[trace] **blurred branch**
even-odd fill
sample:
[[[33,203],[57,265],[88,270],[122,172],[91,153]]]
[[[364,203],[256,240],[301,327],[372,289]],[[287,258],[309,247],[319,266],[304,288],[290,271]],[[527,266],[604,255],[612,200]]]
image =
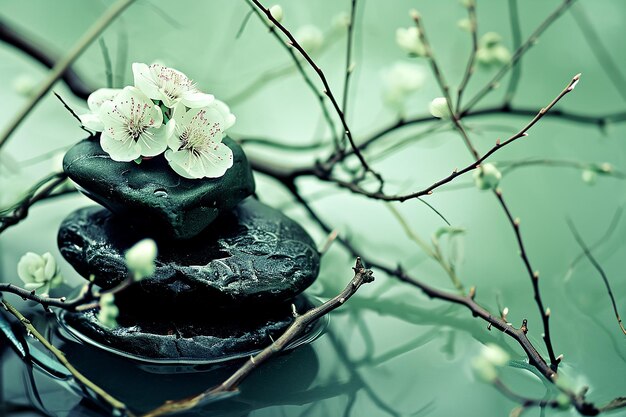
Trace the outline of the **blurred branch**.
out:
[[[439,187],[450,182],[460,176],[479,167],[482,162],[500,149],[514,142],[519,139],[527,136],[530,129],[555,105],[566,95],[572,91],[580,78],[580,74],[577,74],[559,94],[545,107],[535,114],[535,117],[529,122],[518,132],[503,142],[497,141],[493,147],[475,161],[460,170],[456,169],[449,175],[421,190],[409,194],[399,195],[389,195],[379,191],[368,191],[356,183],[335,178],[325,177],[318,173],[318,177],[334,183],[341,187],[369,198],[386,201],[397,201],[402,202],[419,197],[432,194],[433,191]]]
[[[622,73],[619,66],[615,61],[601,39],[598,33],[589,19],[586,12],[581,4],[577,4],[569,10],[582,33],[584,38],[588,44],[589,48],[608,77],[613,85],[616,92],[626,101],[626,78]]]
[[[84,34],[63,58],[56,62],[48,76],[30,98],[27,102],[9,122],[9,123],[0,133],[0,148],[5,144],[11,135],[36,105],[50,90],[56,81],[60,79],[64,73],[70,66],[82,53],[126,8],[132,4],[134,0],[117,0]]]
[[[522,36],[520,23],[518,3],[517,0],[508,0],[509,16],[514,50],[518,50],[520,48],[522,41]],[[517,64],[513,66],[504,100],[504,106],[509,106],[514,97],[521,78],[522,67],[521,62],[521,56]]]
[[[60,61],[60,57],[39,43],[30,35],[13,27],[5,21],[0,20],[0,41],[13,46],[17,49],[30,56],[40,63],[49,68],[53,68]],[[93,89],[86,84],[78,74],[74,72],[72,68],[68,66],[61,75],[61,79],[65,82],[74,95],[79,98],[86,100]]]
[[[380,183],[381,190],[384,184],[381,175],[373,170],[369,165],[358,148],[353,138],[352,133],[347,123],[345,116],[336,99],[332,91],[325,75],[321,68],[314,62],[310,56],[298,42],[288,29],[287,29],[273,17],[269,9],[265,7],[257,0],[245,0],[252,1],[258,10],[262,11],[265,15],[289,40],[289,44],[299,52],[318,76],[323,85],[324,89],[323,93],[327,96],[340,119],[344,130],[345,135],[350,143],[353,151],[359,160],[364,170],[364,175],[370,173],[377,178]],[[335,152],[341,154],[339,147]]]
[[[324,118],[329,126],[330,132],[336,146],[339,146],[339,139],[336,131],[335,124],[329,113],[324,100],[324,96],[320,93],[315,85],[305,70],[300,60],[289,45],[285,43],[281,37],[277,32],[275,28],[277,26],[268,23],[266,19],[263,18],[263,14],[258,10],[262,10],[271,21],[273,18],[268,10],[257,4],[256,8],[252,3],[253,0],[245,0],[252,10],[263,24],[267,27],[269,31],[283,48],[285,49],[292,59],[302,77],[306,84],[315,96],[319,102]],[[285,29],[281,26],[281,30]],[[274,23],[275,19],[271,22]]]
[[[244,363],[236,372],[219,385],[201,393],[179,401],[168,401],[161,406],[147,413],[142,417],[153,417],[191,409],[199,405],[204,401],[210,400],[236,391],[241,382],[247,377],[258,367],[278,353],[282,351],[314,322],[344,304],[364,284],[373,282],[374,278],[371,270],[365,268],[358,256],[354,268],[354,276],[348,285],[341,293],[317,307],[311,309],[305,313],[300,315],[294,311],[295,320],[284,333],[270,345]]]

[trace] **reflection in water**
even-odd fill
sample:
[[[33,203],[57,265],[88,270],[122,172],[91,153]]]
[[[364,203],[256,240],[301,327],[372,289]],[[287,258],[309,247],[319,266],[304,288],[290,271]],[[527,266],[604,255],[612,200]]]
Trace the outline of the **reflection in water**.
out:
[[[351,314],[350,320],[365,341],[365,354],[353,359],[341,334],[332,326],[320,342],[329,346],[331,354],[325,352],[324,361],[334,364],[331,373],[320,378],[320,363],[315,345],[304,345],[291,352],[279,356],[253,374],[245,381],[237,395],[205,405],[201,408],[179,415],[246,416],[255,411],[283,406],[298,406],[296,415],[323,415],[327,412],[336,415],[337,407],[333,405],[334,412],[328,411],[329,403],[323,400],[341,398],[343,415],[351,415],[358,396],[365,396],[377,410],[375,414],[401,416],[388,399],[383,398],[363,374],[367,369],[377,367],[432,340],[436,335],[435,329],[387,352],[376,352],[375,344],[367,323],[357,314]],[[94,382],[138,412],[147,411],[161,404],[164,399],[179,399],[201,391],[222,381],[236,369],[240,363],[216,364],[203,372],[187,373],[154,373],[159,369],[149,368],[78,341],[61,338],[54,319],[37,314],[31,319],[66,355],[69,361]],[[19,364],[22,370],[20,383],[25,387],[17,399],[19,403],[37,410],[46,415],[60,416],[95,416],[108,414],[106,405],[84,392],[67,372],[48,356],[37,342],[23,335],[20,327],[13,326],[14,344],[24,347],[24,356],[38,365]],[[419,401],[425,404],[418,410],[413,410],[410,415],[424,415],[432,408],[433,402]],[[17,361],[15,352],[6,352],[7,362],[15,368]],[[17,388],[17,380],[13,379],[13,389]],[[4,331],[4,339],[10,333]]]

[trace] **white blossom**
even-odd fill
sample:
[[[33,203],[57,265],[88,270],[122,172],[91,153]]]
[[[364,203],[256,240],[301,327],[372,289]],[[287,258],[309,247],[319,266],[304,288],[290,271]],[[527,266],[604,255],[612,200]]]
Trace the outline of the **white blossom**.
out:
[[[233,157],[232,150],[222,142],[224,130],[230,127],[235,122],[235,118],[224,103],[217,101],[212,106],[196,109],[191,109],[187,111],[181,106],[175,108],[173,118],[175,125],[175,131],[168,143],[170,149],[166,151],[165,156],[173,170],[185,178],[215,178],[220,177],[233,165]]]
[[[495,165],[491,163],[486,163],[479,166],[474,172],[473,176],[476,187],[483,190],[495,189],[498,185],[502,177],[502,175]]]
[[[481,356],[485,358],[489,362],[495,366],[499,367],[503,366],[507,364],[510,358],[509,354],[505,351],[499,346],[493,343],[489,343],[484,345],[481,351]]]
[[[423,85],[425,78],[425,73],[423,68],[416,64],[412,64],[398,61],[389,68],[385,70],[382,74],[384,89],[384,98],[386,103],[401,110],[408,95],[416,91]]]
[[[112,100],[105,101],[100,108],[99,115],[104,127],[100,141],[102,148],[116,161],[132,161],[142,157],[151,157],[163,153],[167,147],[167,140],[174,130],[171,123],[162,128],[163,116],[161,109],[157,106],[143,93],[138,88],[128,86]]]
[[[396,31],[396,42],[400,47],[402,49],[408,53],[413,56],[424,56],[426,52],[425,48],[420,39],[419,34],[417,27],[411,27],[407,28],[398,28]]]
[[[105,293],[100,297],[99,304],[100,309],[97,317],[101,324],[109,328],[113,328],[117,327],[117,318],[119,314],[119,309],[115,303],[115,296],[111,293]]]
[[[476,61],[484,67],[488,67],[505,64],[509,62],[511,58],[511,55],[509,51],[502,43],[502,39],[500,35],[494,32],[488,32],[481,37],[476,54]]]
[[[138,281],[154,274],[156,268],[155,261],[157,254],[157,246],[154,240],[150,239],[143,239],[135,244],[126,252],[125,257],[126,264],[129,270],[133,275],[134,280]]]
[[[431,114],[435,117],[443,119],[449,119],[451,115],[448,103],[445,97],[438,97],[433,99],[429,105],[429,110]]]
[[[317,27],[313,25],[304,25],[297,30],[295,34],[295,38],[303,49],[308,53],[313,53],[321,48],[323,44],[324,40],[324,36],[321,30]]]
[[[116,89],[102,88],[95,91],[89,95],[87,102],[90,112],[79,116],[80,120],[84,127],[98,132],[102,132],[105,129],[99,115],[100,110],[104,102],[113,100],[123,89]]]
[[[149,66],[143,63],[133,63],[132,66],[135,86],[138,88],[151,99],[157,100],[161,100],[166,107],[170,108],[174,108],[177,104],[181,103],[190,108],[200,108],[210,105],[214,99],[214,95],[206,94],[197,89],[195,83],[183,73],[172,68],[166,67],[160,64],[153,64]]]
[[[55,259],[49,252],[39,255],[32,252],[28,252],[19,259],[17,267],[18,276],[25,284],[24,288],[30,291],[35,290],[37,294],[44,296],[48,295],[50,289],[57,287],[63,282],[63,278],[58,267]]]
[[[471,363],[472,369],[477,378],[485,382],[490,383],[494,382],[498,376],[498,368],[499,368],[507,364],[510,358],[507,352],[497,345],[493,344],[488,344],[482,347],[480,355],[474,358]]]

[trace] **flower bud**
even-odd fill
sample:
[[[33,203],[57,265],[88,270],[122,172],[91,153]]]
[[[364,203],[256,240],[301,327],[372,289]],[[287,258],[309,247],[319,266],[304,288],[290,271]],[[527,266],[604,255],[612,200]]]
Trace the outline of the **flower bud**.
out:
[[[115,298],[113,294],[109,293],[105,293],[100,297],[99,304],[100,310],[97,317],[100,322],[106,327],[111,328],[117,327],[117,318],[119,314],[119,310],[115,303]]]
[[[155,270],[155,261],[157,253],[157,246],[153,239],[143,239],[130,248],[126,253],[125,256],[126,263],[129,270],[133,275],[134,280],[138,281],[154,274]]]
[[[449,119],[451,115],[449,107],[446,98],[442,97],[438,97],[433,99],[429,105],[429,110],[431,114],[435,117],[443,119]]]
[[[283,11],[282,7],[278,4],[271,6],[269,9],[271,15],[277,22],[281,22],[283,19]]]
[[[396,31],[396,42],[400,48],[407,52],[412,56],[425,56],[426,51],[419,37],[419,33],[417,27],[411,27],[407,28],[398,28]]]
[[[418,90],[423,84],[426,77],[424,69],[421,66],[404,62],[396,62],[382,73],[384,87],[384,91],[383,95],[386,103],[391,106],[395,107],[399,110],[403,110],[404,103],[408,95]]]
[[[507,352],[505,352],[500,346],[490,343],[482,347],[481,353],[481,357],[482,357],[494,366],[498,367],[503,366],[507,364],[510,358]]]
[[[498,185],[502,177],[502,175],[495,165],[490,163],[486,163],[478,167],[475,171],[473,176],[476,187],[482,190],[495,189]]]
[[[323,44],[324,40],[324,36],[321,30],[317,27],[313,25],[306,25],[299,28],[294,36],[302,48],[308,53],[312,53],[318,50]]]

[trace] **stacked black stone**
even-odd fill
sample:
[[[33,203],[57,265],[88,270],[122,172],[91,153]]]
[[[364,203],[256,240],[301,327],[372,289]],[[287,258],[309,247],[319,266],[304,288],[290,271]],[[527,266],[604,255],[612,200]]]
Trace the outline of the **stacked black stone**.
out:
[[[64,220],[59,231],[58,244],[62,255],[84,277],[94,276],[96,285],[104,289],[110,289],[126,279],[128,274],[124,259],[125,252],[139,240],[150,237],[156,241],[159,251],[154,275],[134,284],[116,296],[120,314],[117,328],[109,329],[99,322],[95,311],[66,314],[65,321],[80,335],[133,356],[158,360],[208,360],[240,355],[265,346],[292,322],[292,303],[301,311],[309,305],[301,293],[316,279],[319,268],[319,254],[313,241],[301,226],[280,212],[261,203],[252,196],[255,186],[251,168],[241,147],[227,137],[223,142],[233,150],[234,163],[222,178],[193,180],[177,176],[162,155],[137,164],[112,161],[95,139],[83,140],[68,151],[63,162],[65,172],[85,194],[105,207],[92,206],[75,211]]]

